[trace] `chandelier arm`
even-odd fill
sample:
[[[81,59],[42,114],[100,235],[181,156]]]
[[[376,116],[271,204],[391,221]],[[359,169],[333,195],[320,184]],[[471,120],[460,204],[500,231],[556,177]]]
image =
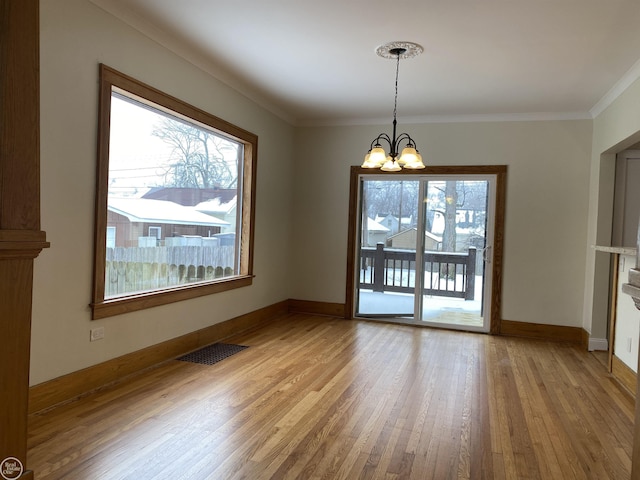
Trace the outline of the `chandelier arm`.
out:
[[[389,147],[393,146],[392,145],[392,141],[386,133],[381,133],[372,141],[370,146],[370,150],[376,146],[380,146],[380,141],[383,140],[388,143]]]
[[[407,141],[407,146],[411,146],[416,147],[416,144],[409,134],[405,133],[401,133],[398,137],[396,141],[396,145],[399,145],[402,140]]]

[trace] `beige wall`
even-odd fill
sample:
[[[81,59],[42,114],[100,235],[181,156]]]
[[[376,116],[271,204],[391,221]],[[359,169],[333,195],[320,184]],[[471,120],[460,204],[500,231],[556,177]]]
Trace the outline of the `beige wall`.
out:
[[[407,131],[415,138],[426,161],[435,165],[467,165],[500,164],[508,165],[502,318],[509,320],[581,327],[582,323],[583,282],[585,267],[589,170],[592,128],[592,121],[481,122],[477,123],[406,125],[400,120],[400,131]],[[349,182],[349,166],[360,164],[372,138],[382,131],[390,132],[390,125],[376,127],[360,126],[299,129],[296,146],[296,175],[294,215],[294,264],[305,266],[295,270],[291,291],[292,298],[333,302],[345,302],[345,288]]]
[[[640,141],[640,80],[636,80],[610,105],[594,119],[592,155],[590,172],[589,191],[588,245],[610,245],[612,221],[614,178],[615,180],[615,154],[631,146]],[[605,338],[607,329],[609,279],[609,254],[597,252],[590,247],[587,251],[585,277],[583,326],[594,338]]]
[[[34,288],[31,383],[35,384],[208,326],[289,298],[288,250],[290,238],[291,173],[293,128],[215,79],[134,30],[86,0],[41,1],[41,129],[42,227],[52,245],[36,261]],[[256,277],[252,286],[206,297],[92,322],[88,305],[91,299],[98,73],[99,62],[104,63],[254,133],[259,135],[256,226],[254,270]],[[89,343],[89,329],[104,325],[106,336],[104,340]]]

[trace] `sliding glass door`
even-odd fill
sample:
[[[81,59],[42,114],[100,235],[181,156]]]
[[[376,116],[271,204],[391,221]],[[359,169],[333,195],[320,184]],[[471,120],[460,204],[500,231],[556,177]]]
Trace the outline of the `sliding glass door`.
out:
[[[354,296],[354,316],[475,331],[490,331],[492,262],[496,190],[496,176],[491,174],[441,175],[363,175],[359,175],[357,269]]]

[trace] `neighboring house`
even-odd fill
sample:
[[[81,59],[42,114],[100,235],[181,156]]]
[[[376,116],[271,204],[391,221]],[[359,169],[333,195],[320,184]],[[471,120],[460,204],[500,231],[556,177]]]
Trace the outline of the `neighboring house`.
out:
[[[363,241],[363,246],[374,246],[378,243],[386,244],[387,237],[390,231],[390,229],[372,219],[369,216],[367,219],[366,238],[364,242]]]
[[[486,220],[486,210],[464,209],[456,209],[456,223],[459,227],[466,228],[483,227]]]
[[[483,210],[468,210],[456,209],[456,227],[464,229],[484,228],[484,224],[486,220],[486,212]],[[440,210],[429,210],[427,213],[427,220],[433,233],[440,235],[444,232],[445,221],[444,216],[444,212]]]
[[[194,210],[170,201],[141,198],[108,198],[107,230],[107,247],[131,247],[160,245],[167,237],[193,236],[202,237],[211,237],[221,232],[222,227],[228,227],[228,222]]]
[[[410,249],[416,249],[417,243],[417,228],[410,228],[412,229],[405,230],[390,237],[387,242],[388,245],[393,248]],[[438,251],[442,249],[442,237],[427,231],[425,234],[425,251]]]
[[[154,187],[142,196],[142,198],[160,200],[165,200],[174,202],[184,206],[194,206],[212,199],[219,198],[221,203],[226,203],[232,200],[237,194],[237,189],[205,188],[192,188],[170,187]]]
[[[194,210],[227,222],[227,224],[221,228],[221,233],[235,233],[237,222],[237,189],[201,188],[159,187],[154,187],[142,196],[141,198],[171,201],[184,206],[193,207]]]
[[[237,215],[237,195],[234,194],[230,199],[230,195],[216,197],[197,204],[193,208],[197,211],[225,221],[229,224],[221,229],[221,233],[236,233]]]
[[[393,233],[398,233],[401,225],[404,229],[412,227],[413,220],[411,216],[407,217],[402,217],[400,220],[396,215],[385,213],[376,215],[375,221],[383,225],[389,229]]]

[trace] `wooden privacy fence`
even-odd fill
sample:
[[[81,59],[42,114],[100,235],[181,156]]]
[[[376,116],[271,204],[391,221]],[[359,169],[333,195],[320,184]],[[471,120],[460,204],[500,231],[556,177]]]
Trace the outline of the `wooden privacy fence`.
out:
[[[167,246],[157,247],[107,248],[105,275],[105,297],[109,297],[148,290],[177,286],[202,281],[212,280],[234,274],[235,254],[235,246]]]
[[[375,247],[361,247],[361,263],[360,288],[381,292],[385,291],[407,293],[415,293],[416,251],[410,250],[385,248],[383,244],[379,244]],[[476,247],[470,247],[467,252],[456,253],[431,251],[423,253],[424,265],[424,278],[423,293],[428,295],[463,298],[467,300],[473,300],[475,293]]]

